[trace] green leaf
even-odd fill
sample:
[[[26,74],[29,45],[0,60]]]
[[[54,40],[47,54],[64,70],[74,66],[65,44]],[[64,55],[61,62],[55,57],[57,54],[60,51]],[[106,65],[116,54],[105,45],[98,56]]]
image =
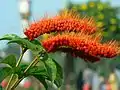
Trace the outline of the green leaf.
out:
[[[20,66],[16,67],[13,68],[13,73],[18,75],[18,79],[22,78],[24,75],[26,77],[30,75],[28,75],[24,74],[24,70],[29,66],[26,64],[20,64]]]
[[[38,40],[30,41],[28,39],[24,38],[17,38],[19,39],[14,39],[9,41],[8,44],[12,43],[16,43],[22,46],[23,48],[30,49],[35,52],[39,52],[42,51],[43,48],[42,47],[40,43],[38,43]]]
[[[12,69],[8,67],[2,67],[4,68],[0,68],[0,84],[7,76],[11,75],[12,71]]]
[[[38,66],[30,67],[30,69],[28,69],[27,73],[26,71],[26,75],[30,76],[31,75],[40,75],[47,76],[46,69],[43,63],[41,66]],[[29,66],[26,64],[21,64],[19,68],[22,68],[19,70],[23,71]]]
[[[18,79],[20,79],[24,74],[23,70],[22,72],[22,67],[14,67],[13,69],[13,73],[17,75],[18,75]]]
[[[43,61],[48,60],[48,54],[47,53],[43,51],[44,52],[40,52],[40,60]]]
[[[17,38],[21,38],[15,34],[8,34],[4,35],[1,39],[0,37],[0,40],[12,40]]]
[[[53,83],[56,78],[57,71],[56,64],[51,58],[47,58],[49,59],[44,61],[46,69],[47,69],[47,72],[51,81],[52,81]]]
[[[0,63],[7,64],[13,68],[16,66],[16,59],[15,55],[9,55],[4,59],[0,62]]]
[[[28,64],[22,64],[24,63],[20,64],[20,66],[18,66],[22,69],[20,70],[23,71],[28,67]]]
[[[46,89],[47,90],[48,86],[45,80],[49,78],[48,77],[45,67],[44,68],[39,66],[35,66],[35,67],[30,68],[27,73],[27,75],[29,75],[33,76],[37,79],[43,84]]]
[[[36,40],[31,40],[33,41],[30,41],[32,45],[31,44],[32,48],[31,50],[32,50],[34,54],[38,54],[40,52],[44,49],[41,45],[40,41]]]
[[[48,88],[48,84],[46,83],[46,79],[42,76],[34,75],[34,77],[40,81],[44,86],[46,89],[47,90]]]
[[[46,69],[43,65],[41,66],[36,66],[32,67],[26,72],[26,76],[24,77],[33,76],[37,79],[43,84],[46,89],[48,88],[48,86],[45,80],[48,79],[48,75],[46,71]],[[24,64],[22,65],[21,66],[21,70],[24,71],[26,69],[28,65]]]
[[[53,61],[55,62],[57,70],[56,78],[55,78],[54,82],[57,86],[58,88],[61,87],[61,86],[63,82],[63,73],[62,68],[54,59]]]
[[[33,40],[30,42],[37,45],[41,45],[40,41],[33,39],[35,40]]]
[[[19,38],[18,39],[14,39],[9,41],[8,44],[12,43],[16,43],[20,45],[25,48],[26,48],[25,42],[26,43],[24,40],[25,39]]]
[[[42,50],[43,50],[43,49],[39,41],[37,40],[35,40],[31,41],[26,38],[22,38],[14,34],[8,34],[4,35],[1,39],[0,37],[0,40],[9,40],[8,44],[12,43],[16,43],[20,45],[24,48],[27,49],[31,49],[32,51],[39,52]]]
[[[28,70],[27,74],[30,75],[34,75],[32,76],[37,75],[39,76],[40,75],[46,78],[48,75],[47,75],[45,67],[35,66],[33,67],[32,67]]]

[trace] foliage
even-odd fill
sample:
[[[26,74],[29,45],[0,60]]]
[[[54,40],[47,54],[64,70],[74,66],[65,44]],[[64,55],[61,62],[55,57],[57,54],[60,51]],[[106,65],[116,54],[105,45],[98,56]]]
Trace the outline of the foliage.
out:
[[[49,58],[43,47],[41,45],[39,41],[37,40],[35,40],[31,41],[26,38],[22,38],[14,34],[6,34],[8,35],[4,35],[1,39],[0,37],[0,40],[8,40],[8,44],[12,43],[16,43],[21,46],[22,50],[21,56],[20,57],[17,63],[16,56],[12,55],[9,55],[2,60],[1,60],[0,64],[3,64],[3,67],[0,68],[0,83],[6,78],[12,75],[13,77],[11,78],[13,78],[17,75],[16,79],[17,81],[21,80],[26,77],[33,76],[39,80],[45,87],[47,90],[48,86],[46,80],[48,80],[52,82],[50,83],[55,83],[58,87],[59,88],[62,84],[61,82],[63,78],[61,74],[62,73],[62,69],[60,65],[51,58]],[[20,62],[22,59],[23,54],[28,50],[29,49],[33,52],[35,52],[34,55],[38,57],[34,59],[36,60],[33,60],[32,64],[31,66],[26,64],[21,64]],[[10,82],[8,88],[11,88],[12,89],[16,87],[19,83],[14,83],[12,80],[11,84]],[[37,62],[42,63],[40,66],[36,66],[35,62],[36,64]]]
[[[71,9],[72,9],[80,13],[81,16],[83,17],[87,15],[88,16],[92,16],[97,22],[97,26],[101,28],[103,28],[103,34],[106,40],[107,39],[112,39],[110,38],[120,40],[119,33],[120,35],[120,18],[118,17],[119,13],[119,11],[120,7],[115,7],[111,6],[110,2],[103,2],[99,0],[95,0],[93,1],[88,1],[87,3],[77,4],[71,3],[68,8]]]

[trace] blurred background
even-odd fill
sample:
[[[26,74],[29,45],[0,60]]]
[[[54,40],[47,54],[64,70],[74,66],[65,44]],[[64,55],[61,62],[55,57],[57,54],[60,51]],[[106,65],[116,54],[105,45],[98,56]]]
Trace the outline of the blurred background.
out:
[[[119,41],[120,39],[120,0],[1,0],[0,3],[0,37],[8,33],[15,34],[22,36],[24,36],[23,32],[25,27],[26,28],[29,24],[29,23],[34,22],[40,19],[46,15],[52,16],[53,15],[60,12],[65,8],[69,9],[73,9],[79,13],[84,17],[85,16],[91,16],[96,19],[97,25],[98,27],[103,28],[102,35],[103,33],[103,43],[107,40],[114,39]],[[78,58],[74,58],[68,54],[60,52],[58,52],[49,55],[52,57],[62,66],[64,73],[64,82],[61,88],[61,90],[120,90],[120,57],[117,57],[112,59],[106,60],[108,59],[102,59],[100,62],[92,64],[88,62],[89,63],[87,63],[82,60]],[[7,45],[7,41],[1,41],[0,44],[0,59],[1,59],[7,56],[8,54],[12,53],[19,57],[20,51],[20,49],[18,45],[14,44]],[[37,81],[37,80],[32,77],[31,78],[27,78],[21,82],[19,86],[16,90],[21,90],[19,89],[28,90],[45,90],[43,85]],[[29,50],[23,58],[23,63],[29,63],[32,59],[32,54]],[[1,83],[4,88],[6,86],[7,80],[3,80],[5,81]],[[48,90],[55,90],[53,86]],[[42,38],[46,38],[47,36],[46,35]]]

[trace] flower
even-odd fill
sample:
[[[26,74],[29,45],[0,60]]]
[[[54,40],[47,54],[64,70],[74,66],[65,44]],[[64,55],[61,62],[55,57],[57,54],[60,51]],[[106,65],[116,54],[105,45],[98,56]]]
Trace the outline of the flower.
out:
[[[104,23],[99,21],[96,24],[92,18],[86,18],[88,17],[81,18],[78,14],[73,11],[69,11],[65,10],[66,11],[62,11],[57,15],[53,17],[49,18],[44,18],[41,20],[30,25],[30,27],[26,29],[27,30],[23,33],[31,40],[35,40],[33,39],[36,38],[42,35],[44,39],[41,41],[43,46],[47,52],[54,52],[59,50],[60,51],[71,53],[74,56],[79,57],[85,60],[86,61],[94,62],[99,61],[101,57],[110,58],[112,58],[118,55],[120,52],[118,44],[114,41],[110,41],[106,43],[101,43],[101,34],[94,33],[102,27]],[[101,20],[103,17],[100,16]],[[49,37],[46,37],[46,35],[48,36],[49,34]]]
[[[56,32],[66,32],[64,31],[72,32],[70,31],[78,32],[82,31],[87,32],[90,34],[95,32],[97,28],[96,25],[96,24],[92,18],[88,18],[84,17],[85,18],[80,18],[78,14],[77,14],[72,11],[65,11],[56,16],[51,18],[47,18],[43,19],[38,22],[36,22],[30,25],[30,27],[26,29],[27,30],[23,33],[31,40],[33,40],[33,39],[38,37],[43,34],[47,33]]]
[[[93,62],[91,58],[93,58],[93,60],[98,61],[99,61],[99,57],[103,57],[110,58],[114,57],[120,52],[119,49],[119,48],[116,42],[115,41],[111,41],[106,43],[100,43],[101,39],[101,35],[100,34],[98,35],[99,34],[92,36],[94,35],[89,35],[85,34],[82,32],[77,34],[73,33],[65,33],[59,34],[55,36],[53,36],[46,40],[43,40],[42,43],[43,47],[48,51],[46,52],[54,52],[58,50],[60,50],[66,52],[71,52],[73,55],[78,56],[82,58],[90,61],[91,60]]]

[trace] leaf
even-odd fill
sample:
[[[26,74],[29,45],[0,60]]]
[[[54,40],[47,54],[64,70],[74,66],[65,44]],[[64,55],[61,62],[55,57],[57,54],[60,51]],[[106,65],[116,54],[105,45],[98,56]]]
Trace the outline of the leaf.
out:
[[[26,76],[28,75],[24,74],[24,70],[29,66],[26,64],[20,64],[18,67],[14,67],[13,69],[13,73],[18,75],[18,79],[22,78],[23,76],[28,77]]]
[[[0,40],[12,40],[17,38],[21,38],[15,34],[8,34],[4,35],[1,39],[0,37]]]
[[[45,67],[35,66],[33,67],[32,67],[28,70],[27,74],[30,75],[34,75],[32,76],[37,75],[39,76],[40,75],[44,77],[45,77],[49,76],[47,75]]]
[[[46,89],[47,90],[48,88],[48,84],[47,86],[46,79],[44,77],[36,75],[33,76],[40,81],[44,86]]]
[[[27,73],[27,75],[29,75],[33,76],[39,80],[44,86],[47,90],[48,86],[45,80],[48,78],[48,77],[45,67],[44,68],[39,66],[35,66],[35,67],[30,68]]]
[[[23,71],[28,67],[28,64],[20,64],[20,66],[18,66],[22,69],[20,70]]]
[[[17,75],[18,75],[18,79],[20,79],[24,74],[21,68],[23,67],[14,67],[13,69],[13,73]]]
[[[12,73],[12,69],[8,67],[2,67],[4,68],[0,68],[0,83],[9,75]]]
[[[23,48],[30,49],[35,52],[39,52],[42,51],[43,48],[42,47],[40,43],[38,43],[38,40],[30,41],[28,39],[24,38],[20,38],[18,39],[14,39],[9,41],[8,44],[12,43],[16,43],[22,46]]]
[[[45,66],[43,65],[45,64],[41,64],[41,66],[38,66],[30,67],[30,69],[27,69],[29,70],[25,73],[30,76],[31,75],[42,75],[46,76],[47,75]],[[29,66],[26,64],[21,64],[19,68],[21,68],[21,71],[23,71]]]
[[[26,48],[25,42],[26,43],[24,40],[25,39],[19,38],[18,39],[14,39],[9,41],[8,44],[12,43],[16,43],[20,45],[25,48]]]
[[[26,38],[22,38],[14,34],[8,34],[4,35],[1,39],[0,37],[0,40],[9,40],[8,44],[12,43],[16,43],[20,45],[24,48],[27,49],[31,49],[32,51],[39,52],[42,50],[43,50],[43,49],[39,41],[37,40],[35,40],[31,41]]]
[[[46,69],[43,65],[41,66],[35,66],[30,68],[26,73],[26,77],[31,76],[33,76],[37,79],[43,84],[46,89],[48,88],[48,86],[45,80],[48,79],[48,75],[46,71]],[[21,70],[24,71],[26,69],[28,65],[24,64],[22,65],[21,66]]]
[[[13,68],[16,66],[16,59],[15,55],[9,55],[4,59],[0,62],[0,63],[7,64]]]
[[[47,53],[43,51],[43,52],[38,53],[40,54],[40,60],[43,61],[48,60],[48,54]]]
[[[32,45],[32,49],[31,49],[32,50],[34,54],[37,54],[43,50],[43,47],[41,45],[40,41],[34,39],[33,41],[30,41],[32,44],[34,44]],[[35,45],[33,46],[33,45]]]
[[[56,64],[51,58],[48,58],[48,60],[44,61],[45,66],[47,70],[47,72],[51,81],[54,82],[54,79],[55,81],[57,71]]]
[[[41,44],[37,39],[36,41],[35,39],[30,42],[37,45],[41,45]]]
[[[57,70],[56,79],[55,77],[54,83],[56,84],[58,88],[62,85],[63,81],[63,73],[62,68],[54,59],[53,61],[55,62]]]

